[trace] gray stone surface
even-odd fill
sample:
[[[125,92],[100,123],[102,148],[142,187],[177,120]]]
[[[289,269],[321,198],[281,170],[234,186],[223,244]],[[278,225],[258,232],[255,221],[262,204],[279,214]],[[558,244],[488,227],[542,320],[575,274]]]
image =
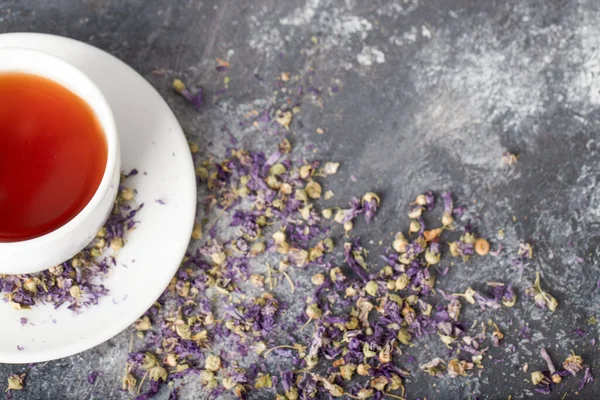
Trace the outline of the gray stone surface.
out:
[[[274,77],[282,72],[301,73],[314,68],[315,85],[326,88],[336,83],[342,90],[335,96],[325,96],[325,107],[302,106],[303,128],[294,127],[293,138],[299,144],[315,143],[314,157],[342,161],[343,168],[330,187],[341,200],[373,189],[383,195],[382,211],[370,227],[357,226],[365,241],[407,227],[406,204],[422,191],[450,189],[469,204],[481,234],[494,238],[497,229],[505,230],[505,252],[495,259],[490,257],[454,266],[438,286],[450,290],[463,290],[469,286],[482,289],[485,281],[499,280],[515,283],[521,294],[538,269],[561,304],[553,315],[534,308],[531,302],[522,298],[514,309],[490,312],[471,307],[466,316],[470,321],[494,319],[517,349],[514,354],[504,346],[493,350],[484,370],[469,378],[433,380],[417,372],[407,386],[409,398],[447,399],[478,398],[495,399],[536,397],[522,367],[527,362],[531,371],[545,366],[538,355],[540,347],[547,346],[558,362],[575,349],[599,372],[598,347],[589,342],[598,335],[598,325],[587,325],[588,318],[597,314],[599,266],[600,189],[596,189],[599,146],[597,132],[600,126],[600,3],[594,1],[534,0],[491,1],[463,0],[285,0],[228,1],[90,0],[4,0],[0,2],[0,32],[33,31],[69,36],[102,48],[133,66],[163,94],[178,116],[188,136],[200,144],[203,154],[218,154],[230,140],[219,130],[224,123],[249,147],[260,148],[271,140],[235,129],[241,115],[271,99]],[[124,367],[131,331],[126,332],[98,347],[74,357],[33,366],[0,365],[0,385],[10,373],[28,371],[27,390],[14,394],[14,399],[118,399],[127,397],[117,390]],[[198,114],[171,91],[170,82],[174,76],[207,90],[207,104]],[[536,260],[526,268],[521,282],[510,261],[520,240],[535,243]],[[231,60],[229,91],[220,97],[214,92],[223,86],[223,76],[214,69],[217,56]],[[570,378],[548,398],[575,397],[579,379]],[[507,169],[499,159],[505,150],[521,154],[517,167]],[[528,321],[533,333],[531,340],[517,337],[522,321]],[[190,382],[181,392],[184,398],[203,398]],[[591,399],[599,385],[588,385],[579,396]],[[86,377],[91,370],[105,373],[92,386]],[[419,361],[429,361],[433,354],[417,351]],[[583,338],[571,332],[577,327],[586,332]],[[327,129],[324,135],[314,134],[317,127]],[[165,70],[162,77],[152,73],[153,69]]]

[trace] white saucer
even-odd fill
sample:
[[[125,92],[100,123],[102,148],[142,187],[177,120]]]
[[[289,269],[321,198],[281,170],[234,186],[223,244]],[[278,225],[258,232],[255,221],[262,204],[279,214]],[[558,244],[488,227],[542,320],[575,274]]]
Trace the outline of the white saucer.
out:
[[[77,316],[65,307],[56,310],[51,306],[37,306],[30,310],[15,311],[6,303],[0,301],[0,363],[31,363],[66,357],[93,347],[113,337],[128,327],[148,309],[164,290],[175,273],[186,251],[193,227],[196,207],[196,183],[193,163],[187,142],[180,126],[167,104],[148,82],[132,69],[116,58],[92,46],[66,38],[42,34],[17,33],[0,35],[0,47],[21,47],[41,50],[55,55],[74,65],[85,73],[96,83],[107,99],[115,116],[121,144],[123,171],[138,169],[139,174],[128,181],[138,192],[135,200],[146,205],[137,215],[138,227],[128,235],[126,245],[119,253],[111,274],[103,283],[110,291],[109,295],[101,299],[99,305],[90,307]],[[29,322],[22,327],[20,317],[26,317]]]

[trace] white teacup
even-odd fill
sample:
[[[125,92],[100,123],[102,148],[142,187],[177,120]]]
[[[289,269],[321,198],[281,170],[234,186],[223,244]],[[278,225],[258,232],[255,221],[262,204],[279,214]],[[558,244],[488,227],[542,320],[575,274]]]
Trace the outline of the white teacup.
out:
[[[118,192],[120,175],[120,152],[118,136],[112,112],[104,96],[94,83],[82,72],[70,64],[54,56],[35,50],[19,48],[0,48],[0,73],[19,72],[37,75],[51,80],[63,86],[84,100],[91,108],[99,121],[107,143],[107,161],[102,179],[94,195],[84,208],[70,221],[51,232],[32,239],[14,242],[0,242],[0,274],[20,274],[37,272],[59,264],[74,256],[92,241],[109,216]]]

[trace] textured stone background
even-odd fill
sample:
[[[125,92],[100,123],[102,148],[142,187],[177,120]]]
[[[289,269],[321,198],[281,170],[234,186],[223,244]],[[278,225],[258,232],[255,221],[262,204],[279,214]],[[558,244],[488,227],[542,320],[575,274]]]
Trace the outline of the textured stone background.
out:
[[[314,68],[316,84],[326,87],[336,84],[342,88],[338,95],[325,98],[325,107],[303,106],[301,117],[304,127],[294,130],[294,140],[301,145],[315,143],[314,157],[342,162],[343,167],[330,186],[341,200],[373,189],[383,195],[383,208],[372,226],[357,225],[365,243],[406,227],[406,204],[422,191],[450,189],[471,206],[471,216],[484,236],[494,238],[497,229],[504,229],[504,254],[457,265],[437,286],[449,290],[484,289],[483,282],[497,280],[515,283],[520,294],[532,281],[536,269],[543,273],[543,282],[558,299],[561,306],[553,315],[537,309],[522,297],[515,308],[492,312],[468,306],[466,316],[469,321],[495,319],[507,336],[505,345],[491,351],[484,371],[469,378],[433,380],[417,372],[407,386],[409,398],[447,399],[480,398],[498,399],[535,397],[527,374],[520,369],[527,362],[531,371],[545,366],[538,355],[540,347],[547,346],[558,362],[574,348],[600,374],[597,346],[589,342],[598,335],[598,326],[586,324],[597,313],[599,266],[600,190],[596,189],[599,144],[596,133],[600,125],[600,3],[593,1],[539,0],[488,1],[468,0],[257,0],[253,1],[67,0],[1,0],[0,5],[0,32],[33,31],[65,35],[100,47],[127,62],[149,80],[173,107],[189,137],[200,144],[203,154],[219,154],[228,143],[220,128],[225,124],[235,128],[240,117],[250,109],[267,104],[273,92],[273,78],[282,72],[301,73]],[[131,332],[125,332],[101,346],[74,357],[33,366],[0,366],[0,385],[4,385],[8,374],[28,370],[27,390],[13,395],[17,399],[120,399],[126,396],[118,391]],[[189,84],[204,87],[208,96],[207,104],[198,114],[171,91],[170,80],[179,76]],[[510,261],[520,240],[535,243],[535,260],[526,269],[521,282]],[[217,56],[231,60],[229,91],[218,98],[214,92],[223,87],[222,76],[214,69]],[[274,140],[234,129],[232,133],[250,148],[271,148]],[[578,379],[569,379],[548,398],[576,397]],[[505,168],[499,160],[504,150],[521,154],[517,167]],[[183,398],[203,398],[190,383],[180,392]],[[516,336],[523,323],[529,323],[533,333],[531,340]],[[87,383],[86,375],[95,369],[104,373],[93,386]],[[598,384],[586,387],[578,396],[588,398],[599,391]],[[436,356],[431,349],[417,353],[420,363]],[[151,74],[154,68],[165,70],[164,77]],[[586,332],[584,337],[571,333],[577,327]],[[327,129],[324,135],[314,134],[317,127]],[[507,344],[516,344],[516,353],[509,352]],[[256,73],[268,83],[253,78]]]

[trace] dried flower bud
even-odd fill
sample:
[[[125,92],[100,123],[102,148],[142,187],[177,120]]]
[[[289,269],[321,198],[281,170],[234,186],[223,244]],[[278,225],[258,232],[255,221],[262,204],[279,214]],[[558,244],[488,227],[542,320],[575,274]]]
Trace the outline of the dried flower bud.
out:
[[[289,125],[291,124],[293,117],[293,113],[289,110],[285,111],[279,110],[276,115],[276,121],[286,129],[289,129]]]
[[[360,321],[355,317],[351,317],[350,320],[343,326],[348,330],[353,330],[358,329]]]
[[[296,189],[295,194],[295,199],[300,201],[307,202],[308,200],[308,196],[305,190],[303,189]]]
[[[396,252],[401,253],[407,252],[406,251],[406,249],[409,243],[402,233],[397,233],[395,237],[395,239],[392,245],[392,246]]]
[[[475,252],[481,256],[487,255],[490,249],[490,245],[489,242],[485,239],[484,238],[480,238],[475,241],[474,246]]]
[[[466,376],[466,370],[472,368],[472,364],[463,360],[453,359],[448,362],[447,366],[448,376],[454,378],[460,376]]]
[[[23,284],[24,289],[32,293],[36,293],[37,291],[37,285],[34,279],[35,278],[27,278]]]
[[[261,373],[256,377],[254,387],[257,389],[267,388],[271,388],[273,386],[272,381],[272,380],[269,374],[264,375]]]
[[[445,227],[450,227],[454,222],[454,218],[453,218],[451,213],[444,213],[442,217],[442,225]]]
[[[205,369],[209,371],[214,372],[218,371],[221,367],[221,361],[220,357],[215,355],[209,354],[206,359],[205,364]]]
[[[326,175],[324,176],[336,174],[337,172],[340,164],[336,162],[326,162],[324,166],[321,171],[321,174]]]
[[[367,399],[373,395],[373,389],[361,388],[357,394],[357,397],[360,399]]]
[[[202,228],[200,224],[195,224],[193,229],[191,237],[195,240],[200,240],[202,237]]]
[[[535,371],[531,373],[531,380],[533,385],[537,385],[541,383],[545,378],[545,375],[540,371]]]
[[[424,208],[420,206],[414,206],[409,210],[408,215],[409,218],[414,219],[418,218],[422,215]]]
[[[139,331],[146,331],[151,329],[151,324],[150,320],[148,316],[143,316],[142,318],[138,319],[134,325],[134,328]]]
[[[459,252],[459,246],[458,242],[450,242],[449,244],[449,248],[450,254],[454,257],[456,257],[460,255]]]
[[[426,372],[432,376],[441,376],[442,374],[444,361],[440,358],[434,358],[434,359],[427,363],[420,365],[420,369]]]
[[[280,175],[286,172],[287,170],[285,166],[281,163],[277,163],[273,165],[272,165],[269,170],[269,174],[275,176]]]
[[[308,165],[304,165],[299,168],[300,177],[303,179],[307,179],[312,174],[313,170],[312,166]]]
[[[409,233],[414,233],[419,232],[421,228],[421,224],[417,221],[416,220],[412,220],[409,225]]]
[[[400,342],[405,345],[409,345],[412,337],[410,333],[404,328],[401,328],[398,332],[397,337]]]
[[[309,197],[313,199],[317,199],[321,197],[322,190],[321,185],[317,182],[312,180],[307,183],[307,184],[305,188],[305,191]]]
[[[81,288],[77,285],[73,285],[69,290],[70,295],[74,298],[81,298],[82,294]]]
[[[158,365],[156,365],[148,371],[148,377],[153,381],[160,381],[158,380],[166,381],[168,377],[168,373],[167,373],[166,369]]]
[[[297,400],[298,398],[298,393],[297,388],[293,387],[291,388],[285,392],[286,399],[289,400]]]
[[[302,249],[294,248],[290,248],[288,254],[288,259],[289,259],[291,263],[298,267],[302,267],[307,264],[308,258],[308,253],[306,250]]]
[[[368,376],[371,367],[368,364],[364,363],[363,364],[359,364],[356,371],[358,375],[363,376]]]
[[[386,363],[391,362],[392,358],[391,348],[388,345],[381,349],[378,355],[379,361],[382,363]]]
[[[274,240],[275,244],[280,244],[286,241],[286,237],[284,232],[280,231],[276,231],[272,236],[273,240]]]
[[[316,303],[312,303],[307,306],[306,311],[305,311],[307,316],[311,319],[317,319],[321,317],[322,315],[322,311],[318,306]]]
[[[123,238],[119,237],[115,237],[117,238],[112,239],[110,245],[112,249],[116,251],[120,250],[124,246],[124,242]]]
[[[583,361],[582,357],[572,353],[572,355],[567,358],[563,363],[563,368],[569,372],[573,375],[575,375],[580,371],[583,369]]]
[[[353,229],[353,225],[352,221],[348,221],[343,224],[343,225],[345,232],[348,232],[352,230]]]
[[[331,218],[333,214],[331,209],[329,208],[327,209],[323,209],[321,213],[324,218],[329,219]]]
[[[440,262],[441,253],[435,253],[429,250],[428,249],[425,253],[425,260],[428,264],[433,265],[434,265]]]
[[[403,290],[407,287],[410,282],[410,279],[406,273],[404,273],[397,277],[395,284],[396,288],[396,290]]]
[[[26,375],[24,374],[20,374],[22,375],[10,375],[8,378],[8,384],[7,391],[12,390],[22,390],[23,388],[23,382]]]
[[[423,236],[426,241],[429,242],[439,237],[443,230],[441,229],[443,228],[435,228],[437,229],[428,230],[423,232]]]
[[[366,285],[365,287],[365,291],[370,295],[373,296],[377,296],[378,286],[377,282],[373,281],[369,281]]]
[[[376,378],[371,379],[370,383],[370,387],[374,388],[374,389],[379,391],[383,391],[388,383],[387,379],[385,376],[381,376]]]
[[[280,189],[281,185],[281,183],[275,176],[271,175],[269,175],[265,180],[266,184],[272,189],[276,190]]]
[[[343,379],[346,380],[351,380],[354,373],[357,367],[355,365],[351,364],[347,364],[339,367],[340,374]]]
[[[49,272],[53,275],[57,276],[61,275],[64,271],[64,267],[62,265],[58,265],[49,268]]]
[[[325,276],[323,274],[319,273],[315,274],[311,277],[311,282],[315,285],[319,286],[323,284],[325,280]]]
[[[427,199],[425,195],[423,194],[421,194],[417,196],[414,202],[414,203],[419,205],[422,206],[426,206],[427,204]]]
[[[332,282],[339,282],[345,280],[346,278],[342,271],[340,267],[335,267],[330,270],[330,278]]]

